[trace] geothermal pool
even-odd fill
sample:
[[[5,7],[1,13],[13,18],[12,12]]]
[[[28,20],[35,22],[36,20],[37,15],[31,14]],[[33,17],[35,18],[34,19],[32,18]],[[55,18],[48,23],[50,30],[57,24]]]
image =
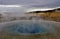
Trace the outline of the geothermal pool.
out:
[[[43,22],[39,20],[24,20],[20,21],[22,20],[13,22],[5,23],[4,28],[3,26],[2,30],[9,33],[18,34],[28,35],[33,34],[40,34],[51,33],[55,30],[54,29],[52,25],[51,23],[51,25],[47,22]]]

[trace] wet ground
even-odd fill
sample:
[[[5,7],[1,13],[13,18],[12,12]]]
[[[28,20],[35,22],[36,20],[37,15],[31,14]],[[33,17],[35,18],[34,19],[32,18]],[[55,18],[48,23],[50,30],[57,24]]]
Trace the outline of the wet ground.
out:
[[[46,21],[46,20],[20,20],[21,21],[5,22],[5,23],[0,23],[0,39],[60,39],[60,22],[55,22],[55,21]],[[17,30],[19,29],[20,31],[18,32]],[[21,29],[22,29],[22,32],[21,32]],[[16,27],[18,25],[18,27]],[[22,25],[24,26],[22,27]],[[38,33],[37,31],[39,31]],[[22,34],[23,32],[24,34]],[[26,31],[27,28],[27,31]],[[44,30],[44,31],[41,30]],[[23,23],[21,24],[21,23]],[[16,25],[16,24],[18,24]],[[20,23],[20,24],[19,23]],[[12,25],[13,25],[13,26]],[[25,26],[24,25],[25,25]],[[14,28],[15,27],[15,28]],[[22,28],[21,27],[22,27]],[[42,28],[42,29],[41,29]],[[16,32],[17,31],[17,32]],[[28,32],[27,31],[28,31]],[[34,31],[34,32],[33,32]],[[45,32],[44,32],[45,31]],[[44,33],[43,32],[44,32]],[[47,33],[46,33],[47,32]]]

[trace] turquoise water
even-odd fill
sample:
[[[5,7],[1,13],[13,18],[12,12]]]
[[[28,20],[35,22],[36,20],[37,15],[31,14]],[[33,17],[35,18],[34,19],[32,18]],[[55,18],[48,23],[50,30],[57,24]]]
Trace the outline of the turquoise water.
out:
[[[16,33],[21,34],[36,34],[41,33],[39,34],[44,33],[48,33],[52,31],[52,27],[50,28],[51,27],[47,27],[49,26],[43,23],[42,25],[41,22],[31,22],[33,21],[28,22],[22,21],[24,22],[20,21],[22,22],[12,23],[8,23],[5,28],[4,30],[8,32],[14,33],[18,34]]]

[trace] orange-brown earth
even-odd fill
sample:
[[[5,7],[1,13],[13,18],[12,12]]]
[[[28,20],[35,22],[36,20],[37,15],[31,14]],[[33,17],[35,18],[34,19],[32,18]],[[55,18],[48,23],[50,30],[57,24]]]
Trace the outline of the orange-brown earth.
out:
[[[40,16],[44,19],[47,20],[56,21],[60,22],[60,12],[51,12],[53,13],[47,12],[49,13],[38,14]]]
[[[43,34],[41,35],[42,34],[32,35],[28,36],[30,35],[25,36],[25,35],[13,34],[4,32],[0,32],[0,39],[60,39],[60,27],[54,27],[56,28],[56,32],[52,33]],[[60,22],[60,12],[54,12],[50,13],[38,14],[37,15],[42,17],[43,19],[47,20],[56,21]],[[60,26],[60,25],[52,25],[55,26]]]

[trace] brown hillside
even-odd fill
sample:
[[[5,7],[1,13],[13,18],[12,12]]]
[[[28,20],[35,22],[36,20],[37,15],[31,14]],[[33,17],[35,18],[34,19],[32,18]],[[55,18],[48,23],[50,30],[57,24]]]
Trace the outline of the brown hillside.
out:
[[[41,15],[43,19],[50,20],[56,21],[60,21],[60,12],[53,12],[51,13],[47,12],[49,13],[40,14],[40,17]]]

